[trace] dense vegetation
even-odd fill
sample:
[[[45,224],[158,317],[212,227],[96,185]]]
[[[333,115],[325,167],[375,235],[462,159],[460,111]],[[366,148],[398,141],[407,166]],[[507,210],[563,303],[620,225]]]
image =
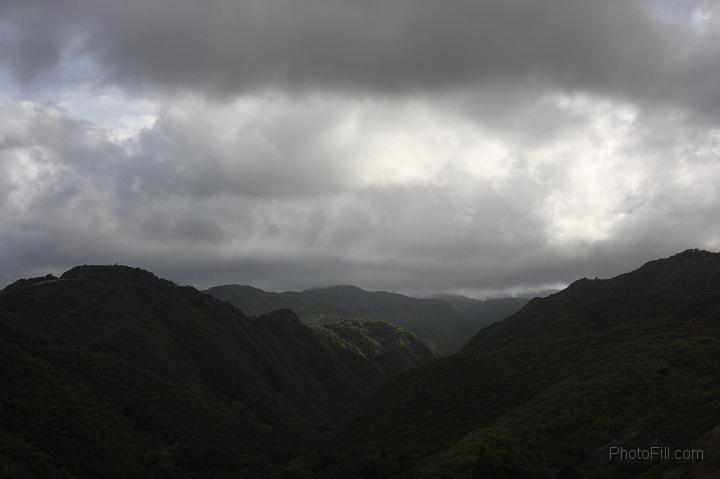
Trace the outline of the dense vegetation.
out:
[[[323,335],[305,325],[288,309],[251,319],[230,305],[188,287],[179,287],[139,269],[117,267],[76,267],[58,278],[48,277],[18,281],[0,294],[0,477],[177,477],[276,476],[279,470],[271,464],[284,464],[333,427],[339,417],[383,382],[386,377],[376,358],[370,359],[331,331],[343,325],[332,323]],[[388,366],[408,366],[388,358]]]
[[[391,377],[440,357],[439,353],[433,350],[420,340],[412,333],[404,329],[381,320],[325,314],[313,314],[306,317],[305,322],[312,327],[323,337],[328,337],[328,342],[345,344],[349,348],[355,348],[367,359],[377,365],[386,377]]]
[[[579,280],[560,293],[530,301],[521,311],[478,332],[461,352],[437,359],[434,352],[409,331],[378,318],[378,310],[399,319],[416,310],[410,298],[344,289],[275,294],[244,288],[252,318],[230,304],[188,287],[179,287],[142,270],[124,267],[76,267],[57,278],[50,276],[19,281],[0,292],[0,477],[164,477],[407,478],[709,478],[720,477],[720,254],[690,250],[609,280]],[[610,446],[630,448],[657,446],[704,450],[704,462],[608,460]],[[376,307],[361,307],[359,297],[377,299]]]
[[[249,286],[228,285],[211,288],[205,292],[228,302],[250,315],[258,315],[284,308],[292,309],[309,326],[332,343],[340,343],[355,350],[378,366],[385,376],[391,376],[439,357],[442,353],[429,342],[423,342],[410,331],[383,320],[356,316],[347,309],[322,303],[302,292],[271,293]]]
[[[580,280],[561,292],[544,299],[535,299],[518,313],[481,331],[461,353],[446,357],[399,376],[373,398],[335,440],[342,445],[323,464],[324,471],[341,471],[346,477],[540,477],[684,477],[719,477],[720,471],[710,458],[717,454],[720,413],[720,254],[691,250],[664,260],[653,261],[633,272],[608,280]],[[704,448],[707,461],[694,465],[680,461],[609,461],[609,446],[644,447],[664,445],[682,449]]]

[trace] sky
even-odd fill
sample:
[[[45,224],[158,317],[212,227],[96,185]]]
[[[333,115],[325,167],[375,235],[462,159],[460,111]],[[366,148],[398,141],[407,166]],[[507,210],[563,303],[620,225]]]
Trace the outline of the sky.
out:
[[[77,264],[124,264],[139,266],[177,282],[202,288],[225,283],[249,284],[275,291],[343,283],[414,294],[459,293],[479,297],[521,295],[561,287],[581,277],[609,277],[688,248],[720,249],[720,8],[715,0],[621,0],[351,0],[0,0],[0,287],[22,277],[61,272]]]

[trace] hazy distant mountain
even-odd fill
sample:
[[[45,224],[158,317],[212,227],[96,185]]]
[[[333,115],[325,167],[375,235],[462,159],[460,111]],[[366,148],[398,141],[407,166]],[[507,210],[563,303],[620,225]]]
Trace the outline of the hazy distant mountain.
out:
[[[283,461],[298,446],[304,447],[330,428],[341,415],[386,380],[383,371],[361,351],[342,340],[342,324],[331,324],[323,334],[305,325],[288,309],[251,319],[232,306],[188,287],[180,287],[135,268],[82,266],[66,272],[60,279],[49,277],[20,281],[0,292],[0,469],[2,477],[222,477],[250,477],[242,471],[275,476],[269,463]]]
[[[520,312],[481,331],[462,352],[419,367],[389,382],[332,443],[340,445],[337,455],[327,458],[324,473],[368,477],[550,477],[681,477],[689,471],[691,477],[720,477],[717,461],[707,460],[692,467],[681,461],[609,461],[609,446],[632,448],[666,445],[681,449],[703,448],[707,458],[718,458],[720,402],[720,254],[693,250],[649,263],[637,270],[608,280],[579,280],[563,291],[544,299],[534,299]]]
[[[383,320],[411,331],[429,345],[433,350],[448,352],[459,350],[478,330],[448,303],[435,299],[422,299],[405,296],[400,294],[377,291],[367,291],[354,286],[338,286],[308,289],[301,292],[270,293],[249,286],[227,285],[211,288],[207,292],[219,298],[230,302],[248,314],[257,314],[279,308],[291,308],[304,318],[317,314],[328,314],[337,316],[371,318]]]
[[[518,311],[528,303],[529,298],[499,298],[495,299],[481,300],[470,298],[460,295],[439,295],[434,297],[449,304],[465,318],[473,327],[475,332],[495,322],[505,318]]]
[[[350,347],[355,348],[369,359],[376,362],[385,375],[391,376],[440,356],[441,352],[430,343],[424,342],[417,338],[411,331],[381,319],[357,316],[352,313],[351,309],[325,304],[305,292],[289,292],[279,293],[267,292],[250,286],[232,285],[226,285],[211,288],[205,292],[218,298],[229,302],[248,314],[257,315],[283,308],[289,308],[296,312],[305,323],[324,334],[329,334],[344,341]]]
[[[246,314],[252,316],[258,315],[284,308],[291,309],[301,316],[317,313],[337,314],[341,315],[350,313],[341,309],[320,303],[314,299],[300,292],[284,292],[280,293],[264,291],[255,287],[244,285],[223,285],[210,288],[205,292],[219,299],[229,302],[240,309]]]
[[[471,327],[459,313],[448,304],[440,300],[413,298],[399,294],[380,291],[367,291],[354,286],[334,286],[306,290],[301,293],[320,303],[349,312],[353,315],[383,319],[414,332],[417,336],[438,346],[442,351],[449,352],[460,349],[470,336],[469,331]]]

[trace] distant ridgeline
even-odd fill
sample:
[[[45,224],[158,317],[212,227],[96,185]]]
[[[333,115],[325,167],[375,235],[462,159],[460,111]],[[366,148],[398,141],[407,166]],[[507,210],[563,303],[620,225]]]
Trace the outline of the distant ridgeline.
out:
[[[357,318],[383,320],[413,333],[439,355],[460,350],[471,337],[484,327],[506,317],[522,308],[529,300],[524,298],[505,298],[482,301],[461,296],[443,296],[435,298],[415,298],[399,294],[380,291],[367,291],[354,286],[338,286],[310,289],[298,292],[271,293],[250,286],[226,285],[211,288],[206,292],[218,298],[230,302],[248,315],[256,315],[283,308],[291,309],[310,324],[322,324],[321,318]]]
[[[490,317],[477,312],[485,306],[462,298],[418,299],[348,286],[275,294],[240,286],[213,287],[211,295],[158,278],[143,270],[119,266],[80,266],[61,275],[21,280],[0,291],[0,477],[101,478],[549,478],[720,477],[720,254],[690,250],[609,280],[579,280],[558,294],[530,301],[522,310],[477,332],[468,343],[460,334]],[[655,446],[702,452],[704,461],[636,461],[609,457],[610,449],[643,450]],[[467,343],[461,351],[438,359],[432,344],[451,350]]]

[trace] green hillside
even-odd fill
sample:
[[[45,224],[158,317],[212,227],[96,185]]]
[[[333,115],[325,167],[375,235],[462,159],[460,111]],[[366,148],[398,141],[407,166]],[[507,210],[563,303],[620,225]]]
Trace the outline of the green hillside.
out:
[[[478,332],[461,352],[440,358],[410,331],[376,318],[353,316],[353,311],[369,311],[358,298],[376,298],[372,310],[408,314],[418,305],[392,295],[357,291],[313,292],[314,300],[307,302],[307,292],[292,294],[303,319],[287,308],[251,318],[230,304],[188,287],[180,287],[139,269],[118,266],[74,268],[58,278],[50,276],[19,281],[0,291],[0,477],[117,478],[478,478],[720,478],[720,254],[690,250],[609,280],[579,280],[560,293],[530,301],[522,310]],[[702,449],[705,461],[625,461],[609,458],[610,447],[645,448]],[[289,306],[249,289],[256,310]]]
[[[354,286],[335,286],[331,287],[307,289],[301,293],[318,303],[332,307],[356,316],[381,319],[411,331],[434,347],[446,353],[459,350],[476,331],[454,308],[445,302],[435,299],[415,298],[395,293],[380,291],[367,291]]]
[[[248,314],[258,315],[283,308],[289,308],[296,312],[305,324],[333,343],[341,343],[346,347],[354,350],[377,366],[385,376],[389,377],[439,357],[442,353],[430,343],[421,341],[410,331],[383,320],[356,316],[341,307],[324,304],[304,293],[292,292],[277,293],[267,292],[250,286],[226,285],[211,288],[205,292],[218,298],[227,301]]]
[[[682,461],[609,461],[609,446],[632,448],[665,445],[681,449],[703,448],[707,457],[718,457],[717,429],[720,415],[720,254],[691,250],[663,260],[654,261],[633,272],[607,280],[580,280],[561,292],[544,299],[534,299],[522,311],[481,331],[463,351],[411,371],[388,383],[332,441],[341,446],[322,463],[324,473],[356,477],[504,477],[548,477],[684,477],[719,477],[720,471],[712,460],[695,465]]]
[[[344,343],[351,348],[355,348],[365,357],[377,365],[386,377],[391,377],[440,357],[440,353],[432,349],[407,330],[381,320],[325,314],[308,315],[305,322],[324,336],[329,336],[331,343]]]
[[[361,399],[377,388],[386,377],[376,364],[332,336],[319,334],[302,323],[289,309],[250,319],[232,306],[188,287],[179,287],[139,268],[85,266],[71,269],[59,278],[48,277],[16,282],[0,294],[0,477],[220,477],[277,476],[272,463],[281,463],[303,451]]]

